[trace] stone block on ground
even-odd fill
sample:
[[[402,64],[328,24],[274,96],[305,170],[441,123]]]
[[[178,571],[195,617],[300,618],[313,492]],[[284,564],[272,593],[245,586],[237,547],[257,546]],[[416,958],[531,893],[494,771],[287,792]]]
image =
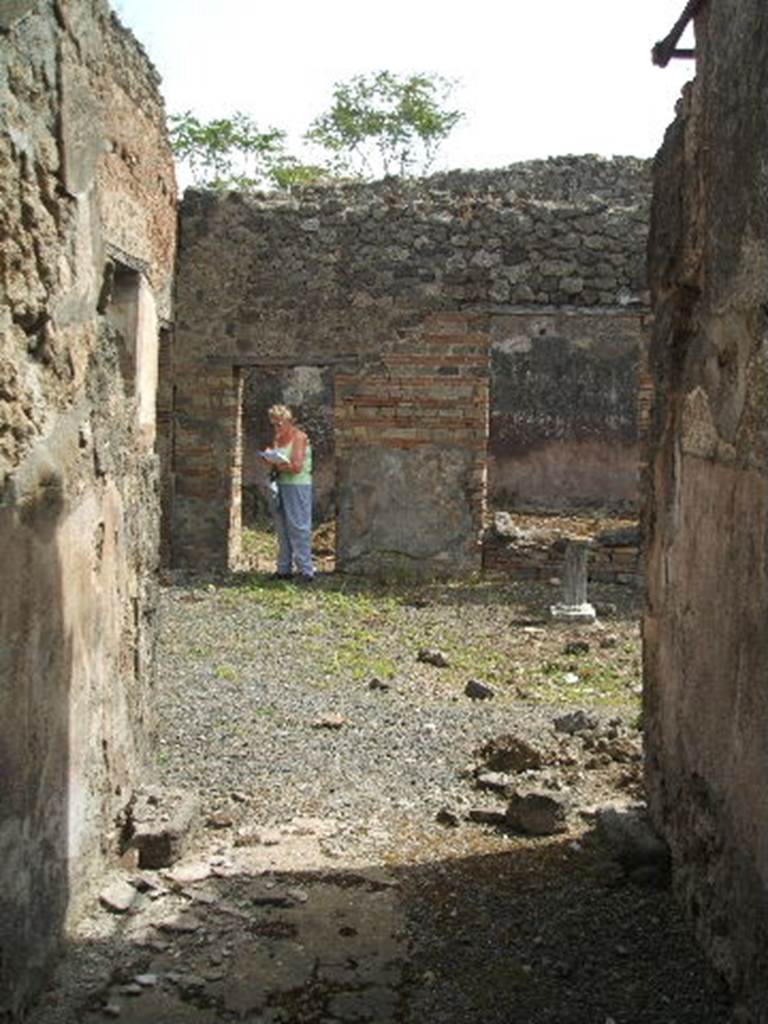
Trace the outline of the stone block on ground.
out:
[[[537,789],[517,790],[512,795],[506,811],[506,823],[512,828],[530,835],[541,836],[553,835],[567,830],[569,805],[565,798]]]
[[[139,854],[139,867],[154,869],[168,867],[181,858],[199,817],[200,803],[197,795],[189,791],[152,789],[137,794],[130,816],[132,831],[129,841],[129,846],[136,848]]]

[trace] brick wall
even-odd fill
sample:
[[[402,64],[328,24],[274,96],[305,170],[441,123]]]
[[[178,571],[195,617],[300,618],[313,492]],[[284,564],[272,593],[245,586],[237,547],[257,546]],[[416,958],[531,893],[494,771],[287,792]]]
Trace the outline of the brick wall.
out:
[[[342,570],[392,572],[421,575],[470,572],[480,569],[480,542],[485,512],[489,381],[489,337],[486,318],[469,314],[433,314],[420,327],[403,332],[399,348],[382,356],[379,365],[371,372],[336,375],[336,450],[341,469],[338,504],[338,565]]]

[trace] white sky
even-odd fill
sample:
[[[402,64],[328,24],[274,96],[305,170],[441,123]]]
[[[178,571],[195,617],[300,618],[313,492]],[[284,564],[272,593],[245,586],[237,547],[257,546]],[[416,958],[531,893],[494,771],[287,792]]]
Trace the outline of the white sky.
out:
[[[401,73],[431,71],[461,81],[451,103],[467,115],[442,148],[434,169],[499,167],[519,160],[563,154],[653,155],[672,116],[681,85],[693,75],[693,61],[673,60],[665,71],[651,65],[650,48],[669,31],[685,5],[684,0],[494,0],[381,0],[376,4],[359,0],[299,0],[265,3],[254,0],[113,0],[114,9],[141,41],[162,76],[168,111],[190,110],[205,118],[246,111],[263,127],[273,125],[289,131],[289,149],[300,157],[301,136],[313,118],[329,107],[333,83],[361,73],[385,69]],[[692,46],[690,27],[680,45]]]

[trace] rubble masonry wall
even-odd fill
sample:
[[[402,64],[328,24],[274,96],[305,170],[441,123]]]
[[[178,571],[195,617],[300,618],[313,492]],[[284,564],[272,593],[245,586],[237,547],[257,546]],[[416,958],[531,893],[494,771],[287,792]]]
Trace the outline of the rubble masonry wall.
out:
[[[639,355],[645,331],[645,253],[650,182],[647,162],[628,158],[562,157],[492,171],[439,174],[423,180],[325,185],[286,195],[187,193],[182,205],[176,336],[170,377],[176,385],[174,495],[171,536],[176,564],[222,564],[227,557],[232,486],[235,375],[245,374],[244,460],[247,484],[255,470],[249,454],[267,435],[266,406],[281,398],[308,414],[316,445],[327,458],[319,460],[319,504],[328,510],[349,506],[345,469],[333,467],[336,410],[340,409],[334,375],[387,377],[387,419],[409,421],[413,406],[390,357],[421,360],[425,388],[445,388],[449,376],[462,376],[456,352],[423,349],[430,317],[456,314],[484,318],[483,361],[472,373],[487,380],[489,411],[484,450],[490,454],[492,497],[530,505],[633,504],[637,496],[637,388]],[[459,420],[473,410],[456,392],[438,415]],[[414,442],[424,423],[402,422],[401,440]],[[372,424],[345,422],[363,444]]]
[[[15,1019],[42,983],[68,913],[76,910],[93,874],[115,848],[116,818],[128,801],[144,757],[151,720],[158,506],[153,414],[158,323],[169,316],[176,227],[174,174],[156,75],[134,38],[120,26],[103,0],[20,0],[0,6],[0,567],[0,970],[0,1017]]]

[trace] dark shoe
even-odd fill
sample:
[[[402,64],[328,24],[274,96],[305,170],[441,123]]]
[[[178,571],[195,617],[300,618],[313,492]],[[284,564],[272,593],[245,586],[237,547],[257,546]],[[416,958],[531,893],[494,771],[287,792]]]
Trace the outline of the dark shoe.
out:
[[[278,580],[287,581],[293,579],[293,574],[289,572],[290,573],[284,573],[274,572],[269,578],[273,580]]]
[[[297,583],[303,585],[308,585],[314,583],[314,576],[303,574],[297,578]]]

